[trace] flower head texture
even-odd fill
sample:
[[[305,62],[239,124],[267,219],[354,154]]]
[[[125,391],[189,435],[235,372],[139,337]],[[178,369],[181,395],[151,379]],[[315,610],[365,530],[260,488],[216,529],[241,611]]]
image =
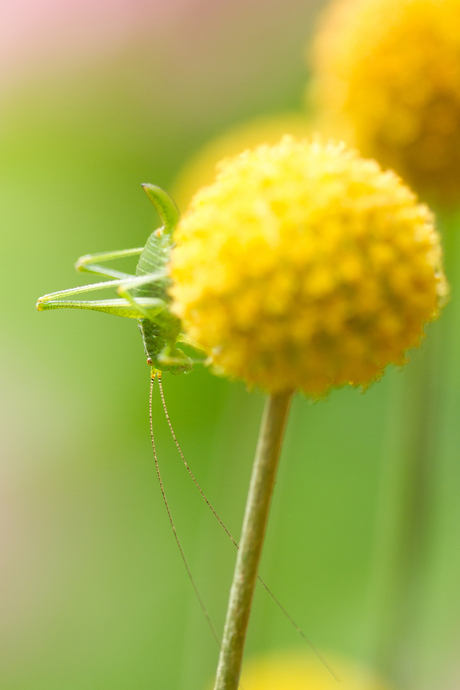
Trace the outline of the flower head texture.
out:
[[[326,130],[358,147],[360,151],[395,169],[419,191],[442,202],[458,201],[460,197],[460,0],[335,0],[327,12],[318,33],[313,53],[315,77],[313,91],[322,124]]]
[[[403,363],[406,350],[420,342],[426,322],[436,317],[446,286],[441,267],[441,251],[431,214],[393,172],[382,172],[376,161],[362,160],[356,152],[339,145],[285,137],[276,146],[263,145],[222,163],[216,181],[196,194],[176,233],[177,245],[172,253],[173,309],[182,320],[189,336],[208,352],[216,369],[269,392],[297,388],[314,397],[322,396],[332,387],[348,383],[365,386],[380,376],[388,363]]]

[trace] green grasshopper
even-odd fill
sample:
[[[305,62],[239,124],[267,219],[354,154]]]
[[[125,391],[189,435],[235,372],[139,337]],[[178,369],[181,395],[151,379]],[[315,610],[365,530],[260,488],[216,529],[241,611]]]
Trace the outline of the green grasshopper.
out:
[[[207,498],[186,460],[175,435],[165,402],[161,377],[162,371],[177,374],[190,372],[195,362],[205,362],[206,360],[192,360],[176,344],[183,343],[198,348],[182,331],[181,321],[170,311],[171,299],[167,291],[170,281],[168,270],[171,251],[174,245],[173,233],[179,221],[179,212],[173,200],[159,187],[149,184],[142,184],[144,189],[157,210],[163,225],[152,232],[147,241],[145,247],[86,255],[78,259],[76,266],[77,271],[93,273],[111,279],[47,294],[39,298],[36,306],[39,311],[64,308],[87,309],[137,319],[143,340],[147,362],[151,368],[151,378],[149,408],[151,438],[156,470],[163,498],[175,539],[189,577],[209,626],[219,646],[220,641],[193,578],[178,537],[166,497],[158,463],[153,434],[152,405],[153,381],[158,380],[163,407],[173,439],[188,472],[207,505],[236,548],[237,543]],[[263,580],[258,576],[260,582],[283,613],[334,677],[334,673],[319,652],[305,635]],[[139,255],[139,260],[134,275],[103,267],[99,263]],[[70,296],[111,287],[116,288],[119,298],[115,299],[87,301],[65,299]]]
[[[170,300],[167,290],[169,284],[168,267],[171,251],[174,245],[173,232],[179,220],[179,212],[173,200],[159,187],[149,184],[142,184],[144,189],[157,210],[163,225],[152,232],[147,241],[145,247],[86,255],[78,259],[76,266],[77,271],[93,273],[113,279],[47,294],[39,298],[36,306],[39,311],[64,308],[87,309],[137,319],[144,345],[147,362],[151,368],[151,379],[149,407],[151,438],[156,470],[163,498],[173,532],[183,561],[201,607],[213,634],[220,647],[220,642],[193,578],[176,531],[166,496],[158,463],[153,433],[152,402],[153,383],[156,377],[159,383],[162,401],[168,423],[176,445],[190,475],[217,519],[223,524],[210,504],[187,463],[175,435],[166,406],[161,380],[161,372],[188,373],[193,369],[193,360],[177,347],[177,342],[188,342],[181,332],[181,321],[169,310]],[[107,268],[95,262],[103,262],[140,255],[134,275]],[[70,296],[111,287],[116,288],[119,298],[115,299],[86,301],[65,299]]]
[[[70,308],[94,310],[120,316],[138,319],[148,363],[157,372],[167,371],[176,374],[190,372],[194,362],[177,347],[178,342],[188,342],[181,332],[181,321],[169,310],[170,300],[167,290],[170,281],[168,275],[168,265],[173,244],[173,232],[179,220],[179,212],[173,200],[160,188],[146,183],[143,187],[159,214],[164,226],[152,232],[147,241],[145,247],[86,255],[77,260],[76,267],[78,271],[91,273],[114,279],[47,294],[39,298],[36,306],[39,311],[63,308]],[[101,266],[99,263],[137,255],[140,255],[134,276]],[[87,301],[66,299],[68,297],[90,291],[111,288],[116,288],[119,299]]]

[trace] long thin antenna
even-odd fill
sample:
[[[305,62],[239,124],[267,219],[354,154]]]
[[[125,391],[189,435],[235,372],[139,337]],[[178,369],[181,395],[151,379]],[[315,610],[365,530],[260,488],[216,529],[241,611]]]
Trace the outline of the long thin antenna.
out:
[[[239,550],[239,546],[207,498],[202,489],[193,472],[187,462],[179,444],[172,425],[165,400],[161,376],[161,372],[157,374],[158,381],[163,408],[172,437],[186,469],[200,493],[203,499],[235,547]],[[323,656],[315,646],[308,638],[297,624],[262,578],[258,575],[258,579],[275,603],[290,622],[298,633],[310,647],[313,652],[338,683],[340,679]]]
[[[163,499],[166,509],[171,527],[189,578],[193,587],[201,608],[211,631],[220,649],[221,642],[212,622],[192,575],[178,536],[172,517],[166,496],[158,462],[154,439],[152,406],[153,388],[155,377],[155,371],[152,369],[149,398],[149,413],[151,440],[155,464],[156,471]],[[160,375],[157,380],[161,381]]]

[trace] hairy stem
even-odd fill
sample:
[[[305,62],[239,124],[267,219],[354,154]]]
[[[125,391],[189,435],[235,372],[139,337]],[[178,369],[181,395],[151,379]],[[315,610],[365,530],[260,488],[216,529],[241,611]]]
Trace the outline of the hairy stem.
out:
[[[269,395],[265,405],[246,506],[242,532],[230,595],[223,638],[214,690],[237,690],[240,676],[244,646],[256,579],[266,528],[271,500],[286,422],[292,397],[292,391]]]

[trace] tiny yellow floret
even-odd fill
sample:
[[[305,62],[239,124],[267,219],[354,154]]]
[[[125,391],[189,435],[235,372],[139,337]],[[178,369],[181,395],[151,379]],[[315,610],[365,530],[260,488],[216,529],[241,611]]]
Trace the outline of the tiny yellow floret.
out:
[[[172,253],[173,311],[182,319],[188,336],[208,352],[216,370],[270,392],[296,388],[315,398],[323,395],[332,387],[347,384],[366,386],[381,375],[388,363],[403,364],[406,350],[420,342],[426,322],[435,318],[447,289],[441,266],[441,249],[431,213],[392,172],[383,172],[375,161],[364,160],[343,145],[285,137],[275,146],[264,145],[221,163],[216,182],[198,192],[176,231],[177,244]]]
[[[343,659],[334,655],[331,659],[328,653],[327,658],[341,682],[338,682],[325,666],[316,659],[310,661],[303,652],[273,652],[267,655],[251,660],[244,665],[241,681],[244,690],[390,690],[389,686],[366,669],[359,665]]]
[[[335,0],[328,9],[319,30],[313,50],[314,74],[313,92],[323,129],[357,146],[362,153],[377,158],[383,165],[392,167],[420,192],[441,202],[458,202],[460,198],[460,0]]]

